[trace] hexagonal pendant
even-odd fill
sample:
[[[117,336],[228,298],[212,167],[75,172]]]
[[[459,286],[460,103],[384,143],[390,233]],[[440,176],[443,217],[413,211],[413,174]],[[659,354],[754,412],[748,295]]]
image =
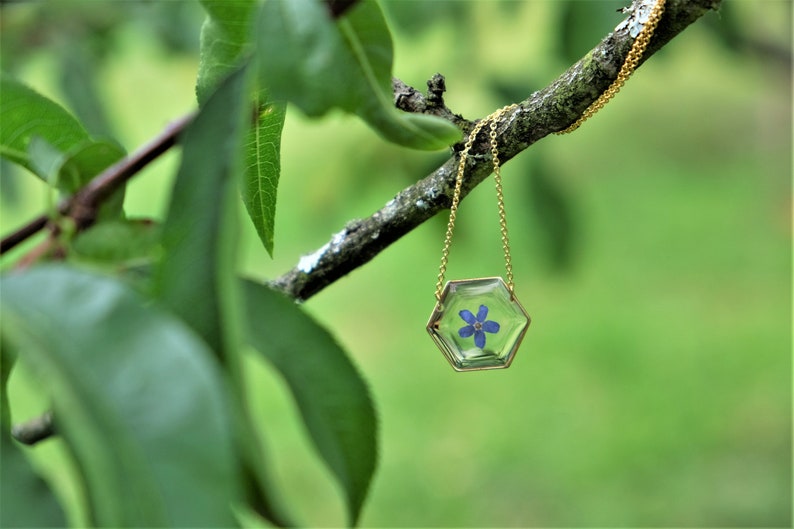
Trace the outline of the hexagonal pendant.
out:
[[[505,368],[509,366],[530,324],[530,317],[500,277],[448,281],[445,286],[427,325],[427,331],[455,370],[462,371]]]

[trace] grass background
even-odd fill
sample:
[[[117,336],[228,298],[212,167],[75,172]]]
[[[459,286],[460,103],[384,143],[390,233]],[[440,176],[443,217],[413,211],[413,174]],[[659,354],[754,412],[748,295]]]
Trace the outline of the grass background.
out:
[[[512,368],[502,371],[455,374],[426,334],[446,218],[441,214],[305,304],[305,308],[334,332],[368,380],[380,414],[380,462],[361,524],[365,526],[552,526],[783,527],[791,524],[791,162],[791,69],[768,53],[753,52],[752,39],[791,50],[790,2],[725,0],[725,11],[687,30],[639,70],[613,102],[572,136],[548,137],[503,167],[506,203],[513,245],[517,292],[534,321]],[[395,32],[395,75],[418,88],[437,70],[447,76],[447,105],[471,119],[546,85],[620,21],[613,2],[489,1],[441,2],[385,1]],[[292,110],[285,128],[274,259],[268,258],[241,212],[244,233],[238,262],[242,273],[265,280],[280,275],[324,243],[350,219],[370,215],[404,187],[428,173],[445,155],[412,152],[383,142],[354,117],[335,114],[311,122]],[[193,6],[180,13],[185,48],[178,52],[152,36],[153,21],[169,29],[167,1],[121,7],[132,15],[113,25],[107,59],[96,67],[98,92],[117,138],[130,150],[150,139],[168,122],[193,108],[200,10]],[[284,494],[309,526],[336,526],[345,523],[340,494],[308,444],[283,382],[266,366],[251,362],[249,370]],[[502,265],[494,189],[487,181],[463,201],[447,278],[500,274]],[[3,6],[4,46],[29,46],[24,60],[14,63],[15,74],[54,99],[65,102],[53,42],[76,42],[91,37],[64,23],[56,40],[11,42],[15,28],[37,28],[40,6]],[[178,157],[174,151],[143,172],[129,188],[126,206],[129,215],[162,218]],[[3,167],[1,220],[3,234],[44,209],[48,196],[34,180]],[[80,521],[79,496],[70,484],[68,459],[57,439],[31,450],[31,457],[55,484],[75,521]],[[15,417],[21,419],[47,408],[39,387],[21,370],[12,379]],[[745,43],[732,47],[713,30],[739,18]],[[608,15],[575,24],[565,17],[571,6]],[[75,21],[96,12],[97,2],[69,2]]]

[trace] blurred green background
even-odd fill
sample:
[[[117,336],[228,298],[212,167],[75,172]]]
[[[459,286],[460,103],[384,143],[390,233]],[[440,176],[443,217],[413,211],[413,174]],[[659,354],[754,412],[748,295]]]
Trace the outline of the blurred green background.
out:
[[[792,503],[791,304],[791,2],[725,0],[723,11],[694,24],[642,67],[613,102],[572,136],[548,137],[506,165],[503,171],[518,294],[534,321],[513,366],[505,371],[454,373],[426,334],[446,217],[439,215],[304,305],[346,348],[369,382],[380,414],[380,460],[362,526],[745,526],[790,527]],[[2,5],[2,66],[80,115],[92,132],[110,134],[132,151],[193,107],[201,8],[190,2],[69,2]],[[548,84],[623,19],[616,1],[390,1],[384,2],[395,37],[395,75],[418,88],[436,71],[447,76],[447,105],[473,120]],[[324,243],[350,219],[368,216],[444,160],[447,154],[417,153],[385,143],[354,117],[338,114],[313,122],[292,110],[285,127],[274,259],[267,256],[241,211],[240,272],[264,280],[281,275]],[[264,424],[263,433],[285,495],[305,523],[316,527],[344,524],[341,496],[309,445],[282,381],[267,366],[251,361],[250,370]],[[462,205],[447,278],[500,275],[502,266],[494,188],[486,181]],[[51,197],[34,179],[3,164],[0,220],[4,234],[45,209]],[[174,151],[144,171],[127,190],[128,215],[162,218],[179,155]],[[71,485],[69,458],[54,439],[29,452],[68,503],[72,521],[82,520],[79,492]],[[21,369],[11,380],[15,420],[25,419],[48,407],[41,388]],[[29,246],[2,260],[7,269]]]

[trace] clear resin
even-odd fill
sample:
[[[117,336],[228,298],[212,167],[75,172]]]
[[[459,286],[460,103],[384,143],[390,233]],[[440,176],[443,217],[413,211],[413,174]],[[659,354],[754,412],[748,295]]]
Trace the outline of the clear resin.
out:
[[[445,286],[427,325],[428,332],[454,369],[460,371],[505,368],[509,366],[530,324],[530,317],[500,277],[449,281]]]

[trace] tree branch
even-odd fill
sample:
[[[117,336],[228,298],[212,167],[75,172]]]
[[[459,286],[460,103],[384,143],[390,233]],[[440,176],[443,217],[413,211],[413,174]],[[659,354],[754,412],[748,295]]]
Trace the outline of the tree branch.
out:
[[[303,257],[295,268],[269,284],[297,300],[305,300],[348,273],[366,263],[388,246],[442,210],[450,207],[458,159],[456,152],[444,164],[422,180],[400,192],[382,208],[367,219],[351,221],[327,243],[312,254]],[[501,159],[504,163],[547,135],[563,130],[575,121],[582,113],[614,80],[633,42],[626,26],[609,34],[589,53],[547,87],[531,95],[505,116],[497,134]],[[668,0],[664,14],[646,51],[641,63],[708,11],[719,8],[721,0]],[[490,159],[486,149],[484,134],[473,150],[474,156],[470,156],[461,197],[465,197],[472,189],[490,175],[492,169]],[[397,106],[420,112],[437,114],[438,109],[417,97],[416,91],[399,82],[394,82]]]
[[[419,91],[396,78],[391,79],[395,105],[398,109],[408,112],[429,114],[449,121],[466,133],[470,132],[474,127],[474,123],[464,119],[461,115],[453,113],[445,104],[442,96],[446,90],[445,78],[439,72],[427,81],[428,92],[426,97]]]
[[[192,120],[194,116],[190,114],[181,118],[167,126],[162,133],[135,153],[108,168],[93,179],[81,190],[58,207],[59,213],[68,215],[74,219],[79,229],[84,229],[93,224],[97,210],[104,200],[123,185],[135,174],[176,144],[178,136]],[[0,254],[3,254],[44,228],[50,220],[47,215],[41,215],[9,235],[0,241]]]
[[[41,230],[47,225],[48,219],[47,215],[42,215],[15,231],[0,241],[0,254],[4,253],[34,235]]]

